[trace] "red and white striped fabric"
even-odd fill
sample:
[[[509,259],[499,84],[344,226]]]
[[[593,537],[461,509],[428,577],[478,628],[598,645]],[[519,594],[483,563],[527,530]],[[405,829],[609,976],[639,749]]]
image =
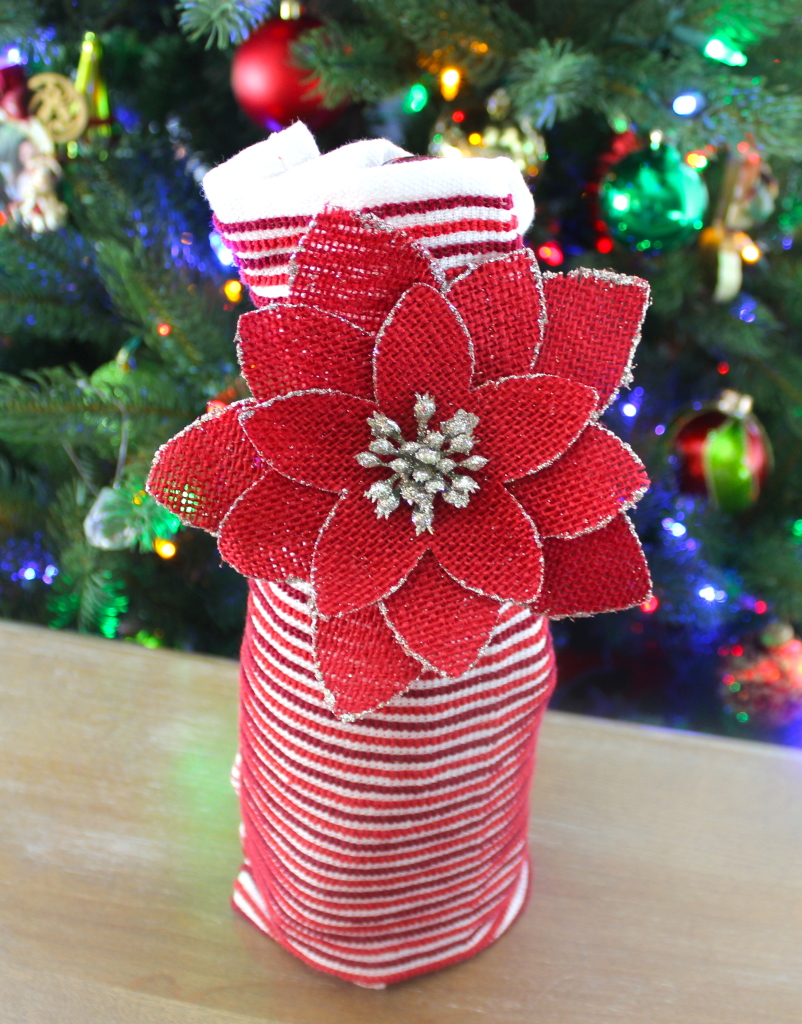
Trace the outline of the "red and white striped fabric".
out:
[[[312,966],[364,986],[379,987],[468,958],[495,940],[513,921],[526,900],[530,875],[527,850],[528,795],[538,729],[554,680],[554,660],[546,619],[520,606],[503,610],[487,649],[460,679],[426,678],[379,710],[352,722],[337,720],[326,705],[313,658],[314,598],[309,584],[252,582],[242,655],[240,754],[234,771],[241,799],[245,864],[235,886],[234,905],[260,929]],[[370,213],[421,242],[448,277],[470,264],[519,248],[533,215],[533,200],[516,168],[507,159],[458,161],[415,159],[385,139],[363,140],[320,157],[312,135],[300,123],[237,155],[208,174],[203,183],[220,234],[234,253],[242,279],[257,306],[287,297],[291,253],[313,217],[328,206]]]
[[[505,610],[480,661],[459,679],[430,678],[370,716],[349,724],[335,719],[327,708],[313,667],[311,589],[307,584],[281,585],[252,582],[247,627],[242,651],[240,751],[236,773],[242,806],[245,864],[235,886],[234,905],[259,928],[311,966],[364,986],[379,987],[466,959],[494,941],[512,923],[526,900],[529,878],[527,847],[528,796],[538,729],[554,680],[554,659],[546,620],[522,606]]]
[[[521,236],[533,218],[533,198],[512,163],[504,158],[471,161],[415,158],[386,140],[377,139],[357,142],[320,157],[310,132],[300,123],[243,152],[206,175],[203,186],[213,210],[215,227],[233,253],[242,279],[256,305],[261,306],[287,296],[290,256],[312,218],[327,205],[373,214],[424,244],[438,267],[450,277],[472,263],[522,247]]]

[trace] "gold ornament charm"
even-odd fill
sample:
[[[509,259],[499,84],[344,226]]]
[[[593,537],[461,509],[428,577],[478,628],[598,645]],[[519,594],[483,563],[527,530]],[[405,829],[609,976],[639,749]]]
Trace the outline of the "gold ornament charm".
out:
[[[88,122],[88,110],[85,98],[79,94],[71,80],[61,74],[46,72],[32,76],[27,82],[32,94],[29,104],[29,113],[35,116],[44,126],[55,143],[66,143],[80,137],[86,129]]]

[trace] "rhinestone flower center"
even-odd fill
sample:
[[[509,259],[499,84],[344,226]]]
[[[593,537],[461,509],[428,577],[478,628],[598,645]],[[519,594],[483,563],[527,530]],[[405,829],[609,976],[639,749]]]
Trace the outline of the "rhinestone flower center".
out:
[[[367,420],[373,439],[367,451],[357,454],[356,461],[365,468],[385,468],[391,471],[391,477],[374,482],[365,493],[366,498],[375,503],[378,518],[386,518],[404,502],[412,508],[411,520],[418,535],[426,531],[433,534],[436,496],[456,508],[466,508],[473,492],[479,489],[479,482],[468,474],[482,469],[489,462],[485,457],[470,454],[476,442],[473,432],[479,422],[478,416],[460,409],[449,419],[440,422],[439,429],[431,429],[430,422],[436,413],[435,399],[428,394],[416,395],[414,414],[417,424],[417,440],[405,441],[398,423],[378,411]]]

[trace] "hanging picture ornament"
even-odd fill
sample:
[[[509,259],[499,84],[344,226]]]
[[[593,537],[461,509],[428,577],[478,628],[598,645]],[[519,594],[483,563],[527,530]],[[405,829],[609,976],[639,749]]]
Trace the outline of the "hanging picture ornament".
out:
[[[67,207],[57,198],[56,187],[62,171],[56,156],[54,141],[43,123],[29,112],[29,105],[36,107],[37,92],[30,93],[18,68],[4,68],[0,77],[0,205],[7,217],[38,234],[56,230],[66,221]]]
[[[664,142],[661,133],[653,132],[648,146],[625,157],[611,169],[602,183],[599,195],[600,213],[610,232],[620,242],[638,251],[678,249],[691,241],[702,228],[708,202],[707,188],[699,173],[685,162],[677,148]]]
[[[756,262],[761,257],[761,251],[747,232],[765,221],[772,214],[779,191],[779,185],[769,166],[760,153],[750,142],[744,141],[727,154],[713,220],[700,236],[700,250],[703,276],[715,302],[729,302],[740,292],[743,280],[743,264]]]
[[[678,480],[682,493],[706,495],[725,512],[734,513],[750,507],[758,498],[772,467],[773,459],[771,445],[766,432],[752,412],[753,398],[726,389],[717,401],[680,420],[672,443],[679,461]]]
[[[255,30],[236,50],[231,67],[231,87],[237,102],[248,117],[271,131],[277,131],[301,119],[313,132],[325,128],[335,121],[346,106],[326,107],[317,80],[309,81],[309,73],[297,64],[292,53],[292,46],[305,31],[321,26],[321,21],[302,15],[300,4],[282,3],[280,17],[268,20]]]
[[[726,656],[721,677],[720,695],[724,705],[732,711],[739,722],[774,728],[786,726],[802,717],[802,642],[794,634],[793,628],[788,623],[774,623],[761,633],[757,639],[737,646]]]
[[[528,117],[517,120],[510,116],[510,103],[504,89],[498,89],[489,98],[486,108],[475,111],[455,111],[438,119],[434,127],[429,147],[430,155],[451,158],[508,156],[526,178],[533,179],[538,175],[547,157],[545,139],[534,128]]]

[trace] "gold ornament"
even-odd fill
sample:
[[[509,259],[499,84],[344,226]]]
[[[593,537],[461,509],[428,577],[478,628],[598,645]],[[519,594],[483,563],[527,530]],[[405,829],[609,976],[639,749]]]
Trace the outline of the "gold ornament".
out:
[[[538,174],[547,155],[545,141],[528,118],[514,119],[511,115],[511,104],[505,89],[499,88],[488,98],[486,106],[487,117],[477,117],[477,112],[456,111],[439,119],[435,126],[429,149],[431,155],[451,158],[504,156],[512,160],[521,172],[530,179]]]
[[[441,119],[436,123],[429,149],[431,155],[450,158],[473,157],[491,157],[504,156],[510,158],[525,176],[533,178],[537,175],[546,156],[545,140],[525,118],[520,122],[491,123],[480,130],[467,132],[448,119]]]
[[[29,113],[35,116],[44,126],[55,143],[66,143],[76,139],[82,135],[88,125],[88,110],[86,100],[78,92],[70,79],[60,74],[49,72],[34,75],[28,82],[32,94],[29,104]]]

